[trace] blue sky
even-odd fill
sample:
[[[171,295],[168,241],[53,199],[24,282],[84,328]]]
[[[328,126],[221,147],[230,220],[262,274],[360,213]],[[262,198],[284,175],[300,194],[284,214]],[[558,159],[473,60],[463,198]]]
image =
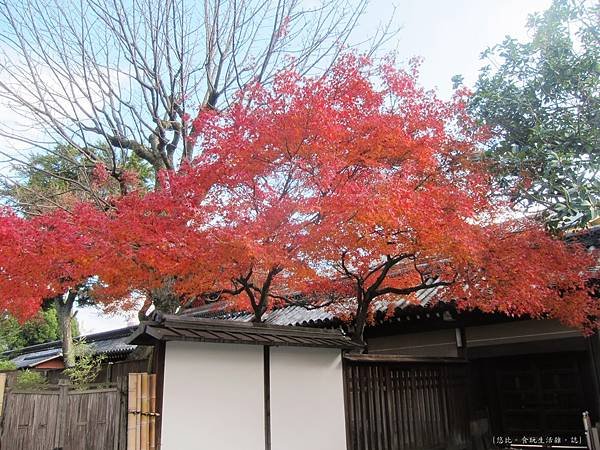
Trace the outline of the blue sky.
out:
[[[400,57],[404,60],[416,55],[425,59],[422,68],[422,84],[427,87],[437,87],[443,96],[451,93],[451,77],[456,74],[464,74],[466,84],[471,85],[476,81],[478,71],[482,64],[479,55],[487,47],[501,42],[506,35],[524,39],[527,35],[525,24],[529,13],[546,10],[552,3],[548,0],[371,0],[367,16],[361,25],[361,32],[367,32],[379,22],[389,17],[395,4],[396,10],[396,24],[403,27],[396,38],[388,44],[388,48],[396,48]]]
[[[528,14],[549,8],[551,0],[398,0],[394,1],[378,0],[371,0],[367,13],[356,31],[356,37],[370,35],[380,22],[388,20],[396,7],[395,26],[403,27],[396,37],[386,45],[384,51],[396,49],[401,60],[407,60],[414,56],[423,57],[421,76],[422,84],[428,88],[437,88],[442,96],[450,96],[452,75],[461,74],[465,77],[465,84],[471,87],[476,80],[478,71],[483,64],[479,56],[484,49],[500,42],[508,35],[518,38],[524,38],[528,35],[525,26]],[[82,331],[86,333],[116,328],[124,325],[133,317],[117,316],[107,317],[90,308],[79,310],[78,315]]]

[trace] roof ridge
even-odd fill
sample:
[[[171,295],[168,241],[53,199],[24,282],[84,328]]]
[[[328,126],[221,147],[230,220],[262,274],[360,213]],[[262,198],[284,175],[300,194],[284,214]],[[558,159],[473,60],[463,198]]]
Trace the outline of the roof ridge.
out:
[[[88,342],[95,342],[103,340],[105,338],[110,338],[125,337],[131,335],[137,328],[137,326],[128,326],[126,327],[89,334],[75,337],[74,340],[80,340],[84,339]],[[2,356],[14,357],[43,350],[48,350],[62,347],[62,339],[33,345],[13,350],[7,350],[1,353]]]
[[[332,330],[318,329],[285,325],[274,325],[262,323],[248,323],[215,319],[193,318],[155,313],[151,321],[144,321],[127,342],[140,345],[147,345],[160,341],[194,341],[212,343],[246,344],[266,346],[284,346],[317,347],[347,349],[355,349],[363,346],[355,342],[340,329]]]
[[[168,327],[168,322],[200,326],[204,326],[210,328],[224,328],[237,329],[244,328],[244,332],[282,332],[290,334],[298,333],[305,334],[318,334],[329,337],[334,335],[339,336],[340,334],[339,330],[301,327],[290,325],[280,325],[252,322],[243,322],[218,319],[178,316],[180,315],[170,315],[158,313],[154,316],[157,319],[144,323],[151,326],[155,324],[163,324]]]

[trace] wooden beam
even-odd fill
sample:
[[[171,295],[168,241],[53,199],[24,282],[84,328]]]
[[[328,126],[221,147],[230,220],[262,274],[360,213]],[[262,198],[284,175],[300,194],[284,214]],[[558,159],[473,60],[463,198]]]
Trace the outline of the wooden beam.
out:
[[[139,374],[134,373],[130,373],[128,379],[128,410],[127,433],[127,450],[139,450],[136,435],[137,423],[138,415],[136,414],[138,391],[137,389],[138,383],[137,384]]]
[[[456,363],[463,364],[468,362],[465,359],[457,358],[445,358],[410,356],[394,355],[372,354],[344,354],[344,360],[357,363],[436,363],[441,364]]]
[[[271,450],[271,421],[270,398],[270,349],[268,346],[264,346],[264,411],[265,433],[265,450]]]
[[[154,350],[155,366],[154,364],[156,375],[156,406],[155,411],[157,415],[155,418],[155,447],[160,450],[161,446],[162,419],[163,399],[164,379],[165,357],[166,349],[165,342],[160,342],[155,345]]]

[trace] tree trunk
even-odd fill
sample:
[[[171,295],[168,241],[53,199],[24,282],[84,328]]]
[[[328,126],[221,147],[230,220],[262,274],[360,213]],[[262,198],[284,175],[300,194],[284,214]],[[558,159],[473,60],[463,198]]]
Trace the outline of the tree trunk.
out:
[[[72,331],[73,309],[74,303],[77,293],[70,291],[67,295],[65,300],[62,295],[54,299],[60,327],[62,343],[63,360],[66,368],[74,367],[75,361],[75,357],[73,349],[73,335]]]
[[[369,307],[369,305],[372,299],[363,293],[360,293],[357,298],[358,306],[356,315],[355,320],[354,329],[351,337],[353,341],[362,345],[364,344],[364,330],[366,326],[367,319]]]

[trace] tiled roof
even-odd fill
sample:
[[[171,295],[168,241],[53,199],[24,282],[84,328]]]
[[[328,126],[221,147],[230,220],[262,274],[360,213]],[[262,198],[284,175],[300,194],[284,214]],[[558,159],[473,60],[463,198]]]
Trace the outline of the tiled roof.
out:
[[[326,307],[310,309],[299,305],[291,304],[286,306],[275,308],[263,314],[263,323],[277,325],[290,325],[331,328],[339,326],[342,322],[337,316],[335,311]],[[375,315],[383,315],[391,309],[397,314],[401,314],[403,310],[411,306],[421,307],[428,306],[439,288],[435,287],[416,292],[417,302],[410,302],[403,297],[397,298],[389,297],[385,300],[378,300],[374,302]],[[247,311],[235,312],[229,311],[226,303],[222,302],[213,305],[192,309],[182,314],[182,316],[202,318],[207,318],[245,322],[252,322],[254,314]],[[353,299],[348,300],[350,308]]]
[[[352,341],[339,330],[313,329],[302,327],[296,327],[272,325],[261,323],[250,323],[169,315],[155,314],[152,321],[143,322],[138,329],[131,337],[130,342],[134,344],[149,345],[158,341],[193,341],[215,343],[251,344],[255,345],[315,347],[349,349],[361,347]]]
[[[62,356],[62,352],[60,348],[43,351],[23,354],[16,357],[10,360],[16,365],[17,368],[23,368],[34,367],[42,363],[53,359]]]
[[[94,354],[115,355],[128,354],[134,350],[137,346],[127,343],[129,337],[137,327],[127,327],[121,329],[81,336],[90,347]],[[34,367],[43,362],[62,356],[62,341],[59,340],[27,347],[14,351],[3,352],[2,356],[10,359],[19,368]]]

